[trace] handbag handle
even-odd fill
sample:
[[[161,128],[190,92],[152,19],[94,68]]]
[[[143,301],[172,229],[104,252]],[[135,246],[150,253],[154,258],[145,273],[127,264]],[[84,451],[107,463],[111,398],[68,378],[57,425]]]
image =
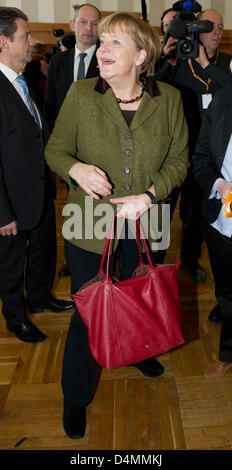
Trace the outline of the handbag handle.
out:
[[[150,265],[153,266],[151,260],[149,252],[147,245],[141,225],[139,219],[137,219],[136,222],[136,239],[138,247],[139,252],[140,264],[144,264],[142,258],[141,247],[140,245],[141,241],[141,237],[145,249],[148,260]]]
[[[106,256],[107,255],[106,277],[107,281],[109,278],[109,265],[110,255],[112,243],[112,237],[113,235],[115,218],[117,213],[117,210],[116,210],[113,217],[109,231],[107,235],[104,250],[102,255],[101,262],[98,274],[105,272],[103,268]],[[139,252],[140,264],[141,265],[145,264],[144,263],[142,259],[141,247],[140,246],[141,238],[143,243],[149,263],[152,268],[153,266],[149,253],[147,245],[142,228],[139,220],[137,218],[136,223],[136,239]]]

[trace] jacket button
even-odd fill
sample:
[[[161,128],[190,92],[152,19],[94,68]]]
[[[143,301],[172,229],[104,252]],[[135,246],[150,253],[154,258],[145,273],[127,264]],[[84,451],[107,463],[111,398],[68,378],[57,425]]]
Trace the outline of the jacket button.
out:
[[[125,154],[128,156],[130,156],[132,154],[131,150],[127,149],[129,150],[126,150]]]
[[[126,133],[128,134],[125,134],[125,138],[128,139],[132,138],[131,137],[130,134]]]
[[[125,168],[124,171],[125,174],[129,174],[131,170],[129,169],[131,168]]]
[[[130,184],[126,184],[125,186],[125,190],[128,191],[131,189],[131,185]]]

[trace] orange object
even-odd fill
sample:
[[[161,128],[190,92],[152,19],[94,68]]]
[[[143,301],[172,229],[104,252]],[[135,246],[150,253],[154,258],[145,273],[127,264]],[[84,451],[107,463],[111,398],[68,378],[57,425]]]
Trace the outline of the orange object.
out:
[[[225,216],[228,217],[232,217],[232,192],[229,192],[225,200],[223,207],[223,211]]]

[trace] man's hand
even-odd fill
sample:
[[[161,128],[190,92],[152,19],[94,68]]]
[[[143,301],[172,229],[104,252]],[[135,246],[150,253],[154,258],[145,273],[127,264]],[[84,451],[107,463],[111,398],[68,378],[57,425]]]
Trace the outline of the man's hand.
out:
[[[220,180],[216,189],[220,193],[221,199],[222,204],[224,204],[226,198],[229,192],[232,191],[232,182],[223,180]]]
[[[163,48],[163,52],[166,56],[170,56],[170,59],[168,59],[168,63],[169,62],[174,65],[176,64],[176,59],[177,58],[173,57],[173,51],[177,50],[176,49],[176,47],[177,39],[174,38],[170,36],[167,41],[167,42]]]
[[[17,227],[17,221],[14,221],[9,224],[2,227],[0,227],[0,235],[5,236],[17,235],[18,230]]]

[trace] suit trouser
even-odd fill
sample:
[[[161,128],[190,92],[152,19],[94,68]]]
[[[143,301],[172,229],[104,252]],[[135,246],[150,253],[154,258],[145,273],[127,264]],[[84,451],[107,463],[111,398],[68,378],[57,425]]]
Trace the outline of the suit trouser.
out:
[[[203,224],[201,214],[201,208],[203,196],[203,192],[197,183],[190,169],[186,179],[181,189],[180,210],[180,217],[183,223],[183,237],[181,247],[180,258],[186,265],[195,267],[196,266],[201,255],[201,246],[204,238],[203,229]]]
[[[172,220],[172,219],[176,206],[180,193],[180,189],[179,187],[175,187],[169,197],[169,201],[168,202],[170,206],[170,224]],[[164,262],[167,250],[161,250],[158,252],[156,252],[156,262],[160,264],[163,264]]]
[[[63,365],[62,384],[64,396],[64,400],[74,406],[87,406],[92,400],[95,388],[98,365],[90,352],[87,329],[76,307],[70,324],[64,355]],[[101,255],[97,254],[81,249],[65,240],[65,254],[68,266],[71,273],[71,294],[75,293],[82,285],[97,275],[100,265]],[[120,240],[115,254],[110,256],[110,262],[109,271],[113,273],[117,257],[119,258],[120,274],[123,279],[129,278],[139,263],[138,249],[136,241],[132,239],[130,240]],[[150,253],[152,261],[155,265],[155,253]]]
[[[211,265],[215,283],[215,295],[220,306],[222,316],[220,344],[219,351],[219,359],[224,362],[232,362],[232,239],[222,235],[215,229],[211,225],[204,222],[204,226]]]
[[[2,300],[2,312],[6,320],[7,326],[15,326],[24,321],[26,317],[26,301],[24,295],[24,284],[26,285],[28,303],[36,305],[40,304],[49,294],[52,287],[55,275],[56,257],[56,230],[54,202],[50,199],[45,205],[43,213],[40,222],[36,227],[29,231],[25,231],[19,230],[17,236],[0,236],[0,296]],[[24,276],[25,260],[26,260],[25,278],[26,282],[24,283]]]

